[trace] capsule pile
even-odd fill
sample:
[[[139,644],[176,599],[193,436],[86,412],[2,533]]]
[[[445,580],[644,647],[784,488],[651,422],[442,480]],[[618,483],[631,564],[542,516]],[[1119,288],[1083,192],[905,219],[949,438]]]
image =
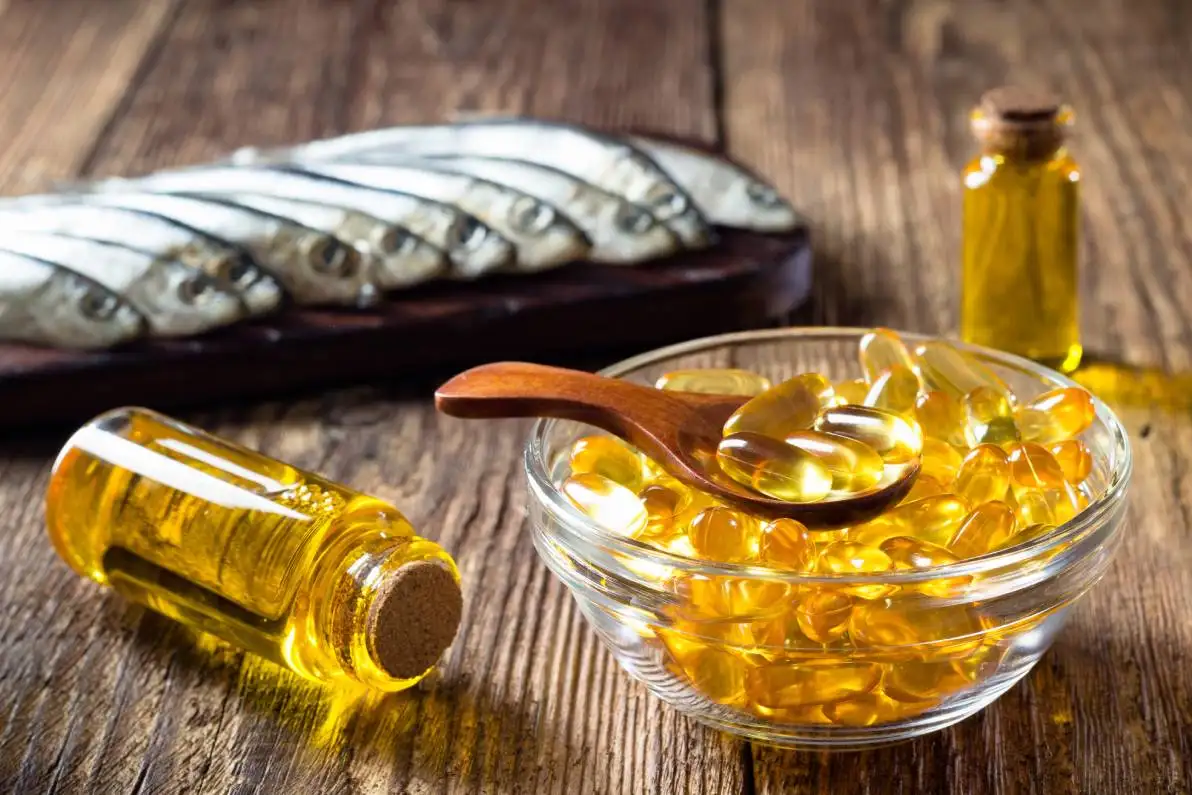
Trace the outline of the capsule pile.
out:
[[[741,370],[685,370],[665,374],[655,385],[662,389],[750,396],[726,424],[717,460],[726,474],[750,488],[783,499],[807,503],[873,487],[889,469],[918,456],[923,466],[909,495],[877,518],[851,527],[813,531],[793,519],[765,520],[731,508],[676,481],[652,461],[612,436],[588,436],[574,443],[562,492],[602,527],[676,555],[809,574],[847,576],[848,584],[795,585],[762,577],[719,577],[681,573],[656,584],[674,598],[648,639],[664,648],[668,667],[711,701],[747,711],[770,722],[870,726],[919,715],[995,672],[1006,646],[1007,631],[962,598],[973,578],[945,575],[908,584],[861,583],[856,576],[937,567],[1012,547],[1041,537],[1086,508],[1094,456],[1079,436],[1094,420],[1093,400],[1080,388],[1059,388],[1022,402],[993,370],[944,340],[927,341],[910,350],[893,331],[879,328],[863,336],[858,354],[865,378],[834,383],[822,374],[805,373],[775,385],[759,374]]]

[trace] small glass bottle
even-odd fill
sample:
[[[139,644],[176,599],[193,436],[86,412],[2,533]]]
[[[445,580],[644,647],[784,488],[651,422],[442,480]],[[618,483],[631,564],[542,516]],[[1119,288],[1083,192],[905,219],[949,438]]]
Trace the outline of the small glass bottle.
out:
[[[277,662],[308,679],[326,682],[348,679],[384,691],[403,690],[423,679],[455,636],[462,609],[458,572],[450,556],[439,546],[415,535],[410,524],[395,507],[142,408],[122,408],[101,415],[76,432],[57,457],[47,492],[47,524],[51,541],[62,558],[77,571],[158,612]]]
[[[966,341],[1018,354],[1068,372],[1076,368],[1081,358],[1078,272],[1079,168],[1064,145],[1064,130],[1072,121],[1072,111],[1045,94],[1007,86],[986,93],[972,114],[971,127],[983,150],[963,171],[962,292],[959,335]]]

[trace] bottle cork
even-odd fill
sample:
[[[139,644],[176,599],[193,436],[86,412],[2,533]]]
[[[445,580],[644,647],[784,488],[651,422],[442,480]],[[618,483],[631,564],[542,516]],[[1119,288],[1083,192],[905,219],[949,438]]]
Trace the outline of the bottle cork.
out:
[[[456,580],[445,567],[433,562],[418,561],[403,565],[380,584],[371,602],[365,621],[366,642],[376,664],[389,675],[398,679],[407,679],[421,675],[436,662],[455,637],[462,615],[462,595]]]
[[[1065,129],[1071,122],[1072,112],[1053,94],[1042,89],[1017,86],[1003,86],[991,90],[982,95],[971,117],[971,130],[987,151],[1015,155],[1028,159],[1035,159],[1051,156],[1064,142]]]

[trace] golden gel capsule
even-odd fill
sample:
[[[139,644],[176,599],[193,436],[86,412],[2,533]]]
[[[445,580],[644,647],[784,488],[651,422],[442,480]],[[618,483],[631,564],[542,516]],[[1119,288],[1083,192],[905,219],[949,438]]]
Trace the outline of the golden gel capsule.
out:
[[[907,536],[927,541],[942,547],[948,547],[968,513],[968,506],[965,500],[952,494],[943,494],[900,505],[868,523],[852,528],[849,532],[849,540],[861,544],[877,546],[889,538],[897,536]]]
[[[952,485],[952,491],[964,498],[974,507],[989,501],[1001,499],[1010,484],[1010,471],[1008,457],[1000,447],[989,444],[980,444],[966,455]]]
[[[957,476],[963,463],[963,456],[952,446],[939,440],[930,438],[924,440],[921,452],[921,476],[925,475],[934,479],[942,485],[945,489],[949,489]]]
[[[838,405],[845,405],[849,404],[862,405],[869,391],[871,385],[863,379],[854,379],[847,381],[843,381],[836,384],[834,390]]]
[[[915,368],[925,385],[930,389],[942,391],[960,400],[977,387],[990,387],[1008,396],[1012,396],[1010,389],[1000,377],[975,357],[962,351],[945,341],[937,340],[923,343],[916,347],[914,356]]]
[[[1013,445],[1009,452],[1009,461],[1011,477],[1016,486],[1035,489],[1042,488],[1059,488],[1066,482],[1062,468],[1054,456],[1044,447],[1035,443],[1027,442]]]
[[[893,561],[895,569],[922,569],[959,562],[960,559],[946,548],[916,538],[898,536],[887,539],[881,543],[880,548]]]
[[[1046,536],[1055,530],[1056,526],[1046,523],[1040,523],[1027,526],[995,548],[994,551],[1000,551],[1012,548]]]
[[[967,394],[963,401],[966,418],[965,438],[970,447],[983,442],[986,436],[990,435],[990,443],[1001,443],[997,439],[1004,435],[1007,424],[1012,424],[1016,427],[1014,406],[1005,394],[991,387],[978,387]]]
[[[1048,449],[1056,459],[1060,466],[1066,480],[1073,485],[1080,485],[1091,473],[1093,465],[1092,455],[1087,445],[1082,441],[1074,439],[1068,439],[1049,446]]]
[[[1003,501],[986,501],[977,506],[966,516],[951,542],[950,550],[962,559],[977,557],[995,549],[1017,531],[1015,511]]]
[[[822,706],[823,714],[834,724],[852,727],[863,727],[892,722],[917,715],[934,705],[935,701],[926,701],[919,704],[907,704],[896,701],[878,691],[874,691]]]
[[[813,591],[797,603],[795,609],[797,625],[804,635],[815,643],[826,644],[842,636],[846,630],[849,617],[854,604],[853,598],[847,594],[831,590]]]
[[[308,679],[334,683],[352,680],[385,692],[406,689],[424,677],[453,638],[463,609],[456,567],[443,548],[417,536],[408,521],[391,505],[142,408],[124,408],[105,413],[75,433],[57,457],[48,487],[46,513],[49,536],[56,550],[75,571],[167,616],[271,660]]]
[[[883,328],[877,328],[865,334],[861,339],[859,345],[859,359],[867,380],[871,384],[890,368],[897,366],[913,369],[913,362],[909,351],[896,332]]]
[[[916,703],[941,699],[968,685],[969,681],[959,672],[955,670],[949,660],[931,661],[908,660],[892,663],[884,673],[881,688],[884,695],[901,702]]]
[[[961,658],[973,653],[982,642],[981,623],[968,605],[939,605],[925,604],[917,599],[887,599],[860,603],[853,609],[849,623],[849,637],[857,647],[885,649],[887,656],[912,654],[916,656],[931,655],[942,659]],[[914,647],[905,650],[898,647]]]
[[[723,430],[725,437],[740,432],[751,432],[781,439],[791,432],[810,427],[821,408],[831,402],[834,394],[831,384],[826,378],[816,373],[805,373],[783,382],[744,403],[725,423]]]
[[[815,420],[814,429],[823,433],[835,434],[856,440],[872,448],[888,463],[905,463],[919,455],[923,445],[923,436],[917,424],[893,413],[878,409],[850,405],[824,409]]]
[[[829,545],[820,554],[817,561],[817,568],[824,573],[846,574],[863,573],[879,573],[892,570],[895,566],[889,556],[878,548],[850,541],[840,541]]]
[[[716,458],[721,469],[734,480],[759,492],[777,499],[800,503],[816,502],[823,499],[832,490],[833,476],[820,458],[794,446],[756,433],[741,432],[726,437],[719,443]]]
[[[894,365],[883,372],[873,383],[864,400],[863,405],[888,411],[898,414],[913,414],[921,385],[918,377],[910,367],[901,365]]]
[[[1051,443],[1073,438],[1088,428],[1095,418],[1095,409],[1090,394],[1084,389],[1072,387],[1051,390],[1038,396],[1023,406],[1019,414],[1019,424],[1025,440],[1043,443]]]
[[[707,698],[720,704],[741,705],[745,698],[745,675],[747,667],[743,660],[731,652],[678,632],[660,630],[659,635],[675,663],[681,676],[689,681],[694,688]]]
[[[716,507],[703,510],[692,522],[687,531],[691,543],[697,554],[713,560],[728,562],[753,560],[757,558],[759,539],[758,521],[749,515],[728,508]]]
[[[1056,525],[1058,521],[1053,508],[1043,491],[1035,489],[1022,489],[1016,495],[1016,515],[1019,527],[1029,527],[1035,525]]]
[[[769,379],[759,374],[739,369],[709,369],[676,370],[665,374],[656,381],[655,387],[662,390],[725,395],[756,396],[770,389],[772,385]]]
[[[902,505],[932,496],[939,495],[945,493],[945,489],[938,479],[932,476],[920,472],[915,481],[911,489],[899,504]]]
[[[1065,482],[1062,487],[1044,490],[1043,494],[1046,499],[1054,517],[1057,523],[1063,523],[1069,521],[1082,511],[1088,504],[1087,498],[1070,484]]]
[[[759,705],[776,708],[826,704],[866,693],[874,689],[880,679],[881,671],[877,664],[839,660],[809,660],[791,664],[774,664],[751,667],[746,686],[750,698]]]
[[[828,470],[832,477],[832,488],[837,490],[854,491],[863,491],[877,484],[884,474],[884,462],[874,449],[852,438],[815,431],[797,431],[787,435],[785,442],[791,446],[811,454]]]
[[[691,502],[690,491],[680,485],[677,489],[669,485],[653,484],[644,488],[638,496],[644,507],[647,515],[646,527],[641,531],[643,535],[652,536],[663,535],[673,530],[676,518]]]
[[[641,488],[644,473],[641,455],[619,439],[608,436],[587,436],[579,439],[573,444],[570,454],[570,468],[571,474],[595,473],[603,476],[635,492]]]
[[[916,402],[915,415],[926,438],[933,438],[955,446],[960,445],[967,445],[966,436],[967,423],[964,408],[956,398],[942,391],[932,390],[920,394]]]
[[[778,519],[768,523],[762,528],[759,545],[759,560],[772,566],[797,571],[810,570],[816,555],[815,545],[806,526],[794,519]]]
[[[590,472],[571,476],[563,481],[561,491],[572,503],[596,523],[609,531],[628,536],[638,535],[646,528],[648,517],[645,506],[635,493],[605,476]]]

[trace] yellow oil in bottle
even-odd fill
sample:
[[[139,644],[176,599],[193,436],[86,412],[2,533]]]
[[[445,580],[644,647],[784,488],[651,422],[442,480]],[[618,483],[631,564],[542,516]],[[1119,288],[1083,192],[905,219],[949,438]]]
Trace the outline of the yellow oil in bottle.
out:
[[[984,150],[963,171],[962,291],[959,332],[965,341],[1016,353],[1068,372],[1076,368],[1081,358],[1078,275],[1079,168],[1064,145],[1064,128],[1072,121],[1071,111],[1045,95],[1010,87],[988,91],[972,114],[972,127]]]
[[[406,518],[393,506],[144,409],[126,408],[103,414],[73,434],[56,461],[47,494],[47,530],[58,553],[76,571],[153,610],[263,656],[315,681],[354,680],[372,688],[393,691],[410,687],[426,675],[455,635],[462,607],[458,571],[446,550],[416,535]]]

